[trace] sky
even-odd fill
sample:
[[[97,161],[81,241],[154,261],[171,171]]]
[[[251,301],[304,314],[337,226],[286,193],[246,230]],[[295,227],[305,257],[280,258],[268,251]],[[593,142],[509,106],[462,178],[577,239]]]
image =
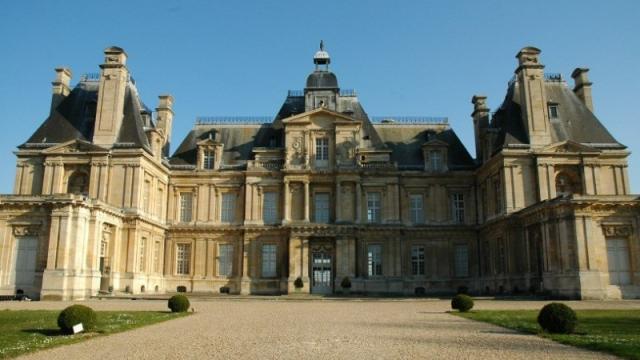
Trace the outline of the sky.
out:
[[[177,145],[184,138],[198,116],[233,115],[275,116],[290,89],[302,89],[307,75],[313,70],[312,57],[323,39],[341,88],[355,89],[368,115],[405,115],[446,116],[470,153],[474,154],[471,96],[484,93],[492,110],[498,108],[504,98],[508,80],[514,75],[517,50],[530,45],[540,48],[545,71],[562,73],[571,82],[570,74],[575,67],[589,67],[596,115],[620,143],[626,144],[632,153],[629,163],[632,192],[640,192],[640,111],[640,1],[515,1],[355,1],[351,0],[299,1],[63,1],[6,1],[0,12],[0,38],[3,48],[0,64],[0,170],[0,193],[11,193],[15,178],[15,148],[26,140],[48,116],[55,66],[71,67],[74,85],[83,73],[98,72],[105,48],[114,44],[125,49],[129,57],[127,64],[145,104],[155,109],[159,94],[170,93],[175,99],[172,144]]]

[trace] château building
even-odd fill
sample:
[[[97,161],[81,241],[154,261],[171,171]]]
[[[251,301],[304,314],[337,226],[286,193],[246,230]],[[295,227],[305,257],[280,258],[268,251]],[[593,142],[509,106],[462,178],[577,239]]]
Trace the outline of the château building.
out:
[[[322,46],[313,59],[315,67],[302,91],[289,91],[275,118],[200,118],[171,155],[173,96],[161,95],[154,111],[143,103],[126,63],[127,55],[122,48],[108,47],[99,74],[83,75],[74,87],[70,69],[56,68],[50,114],[18,150],[14,194],[0,196],[0,294],[11,295],[20,292],[40,299],[80,299],[102,294],[187,292],[257,294],[340,293],[342,280],[349,278],[352,292],[374,294],[446,294],[465,288],[475,294],[538,293],[585,299],[640,297],[639,197],[630,194],[627,166],[628,148],[616,141],[594,114],[588,70],[580,67],[572,73],[573,87],[561,75],[545,73],[538,48],[526,47],[517,53],[517,67],[501,106],[491,114],[486,96],[473,96],[472,120],[475,132],[475,157],[471,156],[444,118],[368,116],[354,91],[339,88],[337,76],[329,70],[331,58]]]

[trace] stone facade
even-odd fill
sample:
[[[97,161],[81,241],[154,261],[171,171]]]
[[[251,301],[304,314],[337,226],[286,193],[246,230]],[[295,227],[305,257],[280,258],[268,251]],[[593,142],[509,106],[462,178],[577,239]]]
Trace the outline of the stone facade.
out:
[[[84,75],[75,87],[70,88],[71,70],[56,68],[50,116],[18,150],[14,194],[0,196],[0,294],[11,295],[19,290],[40,299],[80,299],[100,294],[185,292],[257,294],[340,293],[345,277],[352,283],[351,292],[394,294],[448,294],[465,287],[472,293],[549,293],[556,296],[590,299],[640,297],[640,252],[638,198],[628,192],[627,148],[616,141],[593,114],[591,87],[585,68],[574,70],[574,90],[559,75],[545,74],[536,48],[526,47],[517,54],[518,65],[502,105],[492,116],[485,96],[472,97],[476,150],[475,161],[443,118],[369,118],[354,92],[339,88],[336,76],[329,70],[330,56],[322,47],[314,56],[315,67],[302,91],[290,91],[277,116],[269,119],[231,118],[201,118],[170,157],[173,97],[161,95],[154,115],[141,101],[121,48],[106,48],[100,75]]]

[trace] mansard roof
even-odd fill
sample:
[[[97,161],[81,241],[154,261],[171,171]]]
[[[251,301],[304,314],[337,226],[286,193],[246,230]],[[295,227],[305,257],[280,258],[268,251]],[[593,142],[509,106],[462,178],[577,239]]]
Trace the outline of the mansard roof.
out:
[[[82,140],[92,143],[94,127],[96,119],[96,110],[98,95],[98,82],[88,81],[81,81],[69,94],[52,112],[39,127],[20,148],[25,148],[35,144],[59,144],[74,140]],[[145,127],[155,127],[151,119],[150,112],[141,101],[134,86],[130,84],[126,87],[123,122],[114,147],[123,147],[142,148],[151,153],[151,149],[145,131]]]
[[[550,119],[552,142],[572,141],[577,143],[590,144],[600,147],[609,147],[620,148],[624,147],[608,131],[598,119],[563,81],[545,81],[545,89],[549,103],[558,105],[559,117],[555,119]],[[526,131],[521,109],[519,87],[513,82],[509,87],[505,98],[499,109],[495,112],[489,129],[493,129],[497,134],[493,147],[494,152],[506,147],[530,144]]]

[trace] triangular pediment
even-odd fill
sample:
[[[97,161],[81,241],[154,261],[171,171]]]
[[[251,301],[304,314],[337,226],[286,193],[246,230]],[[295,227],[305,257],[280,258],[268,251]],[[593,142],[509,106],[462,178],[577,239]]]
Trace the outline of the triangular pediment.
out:
[[[310,111],[304,112],[284,119],[281,121],[285,124],[305,124],[310,122],[313,117],[324,116],[333,117],[336,122],[343,123],[345,122],[350,123],[360,123],[361,120],[350,117],[344,114],[333,111],[326,108],[321,107]]]
[[[197,144],[199,146],[206,146],[210,145],[211,146],[221,145],[221,143],[216,141],[211,138],[206,138],[206,139],[198,141]]]
[[[449,144],[441,140],[435,139],[433,139],[426,142],[421,146],[424,147],[447,147],[448,145]]]
[[[77,139],[56,145],[47,149],[43,151],[43,154],[63,154],[86,153],[107,153],[109,150],[99,146],[86,141],[84,140]]]
[[[571,140],[567,140],[562,142],[549,145],[543,149],[543,152],[548,153],[599,153],[600,150]]]

